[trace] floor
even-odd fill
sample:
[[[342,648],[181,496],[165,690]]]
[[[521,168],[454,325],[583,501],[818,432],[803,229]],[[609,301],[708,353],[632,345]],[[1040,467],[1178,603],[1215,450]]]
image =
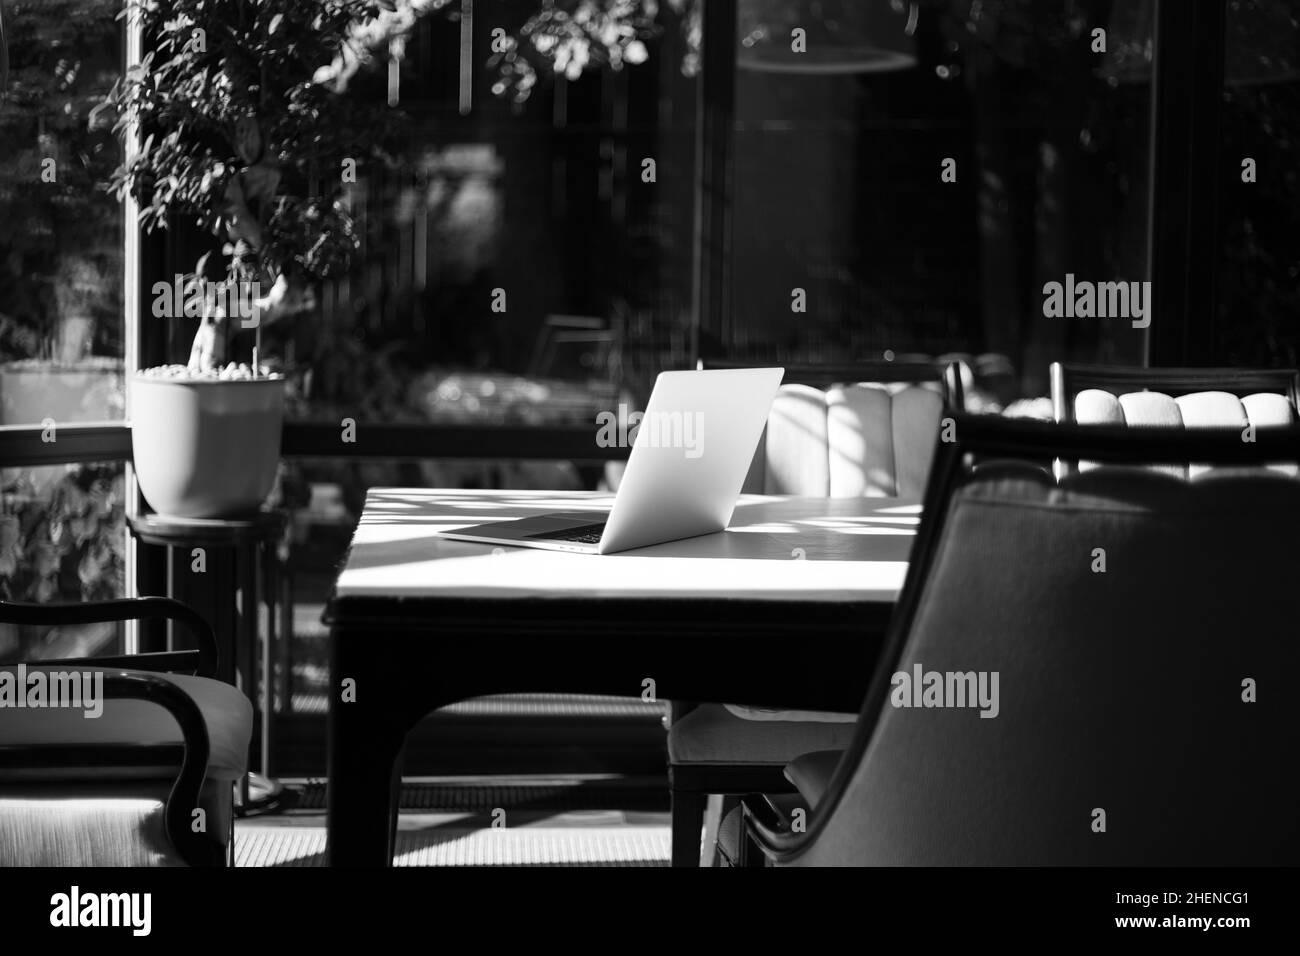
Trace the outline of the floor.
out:
[[[404,788],[403,805],[420,809],[403,809],[399,818],[395,866],[667,866],[670,858],[670,819],[666,809],[614,809],[582,808],[593,796],[609,794],[603,787],[575,790],[572,781],[527,780],[461,781],[419,781]],[[302,866],[325,866],[325,818],[318,781],[285,781],[290,796],[282,810],[237,820],[235,838],[237,867]],[[439,794],[443,803],[456,802],[469,809],[426,809],[431,794]]]
[[[572,773],[561,777],[407,778],[404,783],[394,863],[398,866],[668,866],[670,859],[670,819],[663,768],[666,756],[659,754],[651,762],[658,776],[645,777],[644,757],[607,774]],[[325,866],[325,787],[319,779],[282,779],[289,796],[277,811],[237,820],[234,840],[237,867]],[[327,631],[321,623],[323,586],[332,580],[332,571],[318,580],[299,573],[293,610],[291,652],[287,665],[288,687],[277,688],[276,712],[312,722],[306,736],[323,739],[328,679]],[[306,768],[324,762],[283,731],[294,729],[283,716],[276,766]],[[585,760],[601,748],[618,750],[618,741],[578,740],[579,764],[610,765],[605,758]],[[575,763],[574,754],[561,750],[551,766]],[[418,747],[411,747],[406,766],[418,765]],[[662,728],[657,717],[646,725],[661,738]],[[525,740],[526,751],[540,746]],[[475,764],[493,763],[482,757]],[[506,761],[513,771],[520,764]]]

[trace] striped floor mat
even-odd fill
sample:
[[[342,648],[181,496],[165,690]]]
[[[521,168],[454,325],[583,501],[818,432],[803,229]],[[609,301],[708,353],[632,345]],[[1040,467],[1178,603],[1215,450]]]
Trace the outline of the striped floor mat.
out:
[[[635,825],[558,827],[536,826],[513,828],[410,830],[399,831],[395,859],[396,866],[461,866],[484,867],[527,866],[667,866],[670,858],[670,828],[666,825],[646,826]],[[242,867],[324,867],[325,831],[323,826],[275,825],[236,826],[236,865]]]

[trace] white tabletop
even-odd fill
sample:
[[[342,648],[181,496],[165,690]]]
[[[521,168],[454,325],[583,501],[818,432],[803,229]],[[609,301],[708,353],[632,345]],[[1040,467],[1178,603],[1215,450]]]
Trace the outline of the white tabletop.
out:
[[[469,543],[440,538],[439,531],[557,511],[608,510],[613,496],[602,493],[375,488],[370,490],[346,563],[337,582],[336,597],[615,598],[685,597],[843,602],[897,600],[921,510],[917,501],[885,498],[829,499],[742,495],[727,531],[610,555],[594,555]]]

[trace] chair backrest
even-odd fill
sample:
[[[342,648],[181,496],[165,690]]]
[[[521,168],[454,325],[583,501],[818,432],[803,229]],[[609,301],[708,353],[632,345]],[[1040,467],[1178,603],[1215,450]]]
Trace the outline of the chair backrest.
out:
[[[1228,434],[1141,433],[959,416],[954,443],[939,448],[909,573],[855,738],[803,840],[791,840],[777,860],[798,865],[1250,865],[1300,862],[1300,830],[1295,805],[1300,721],[1295,720],[1291,678],[1300,666],[1291,594],[1300,575],[1300,481],[1255,467],[1191,481],[1141,469],[1104,468],[1056,483],[1040,471],[1017,465],[969,470],[964,463],[973,452],[1022,459],[1062,456],[1124,461],[1175,461],[1183,457],[1239,465],[1300,458],[1300,428],[1280,429],[1251,446]]]
[[[878,362],[849,365],[787,367],[743,489],[750,493],[837,497],[920,497],[923,491],[944,409],[964,410],[963,369],[956,363],[902,363]],[[741,364],[701,360],[699,368],[735,368]]]

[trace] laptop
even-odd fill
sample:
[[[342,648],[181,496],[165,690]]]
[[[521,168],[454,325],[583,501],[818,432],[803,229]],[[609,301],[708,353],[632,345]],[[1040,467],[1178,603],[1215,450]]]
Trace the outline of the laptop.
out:
[[[634,429],[617,422],[606,424],[596,439],[626,441],[632,445],[623,478],[609,512],[561,512],[440,532],[441,537],[473,542],[598,554],[612,553],[726,530],[785,370],[781,367],[667,372],[658,375],[644,414]]]

